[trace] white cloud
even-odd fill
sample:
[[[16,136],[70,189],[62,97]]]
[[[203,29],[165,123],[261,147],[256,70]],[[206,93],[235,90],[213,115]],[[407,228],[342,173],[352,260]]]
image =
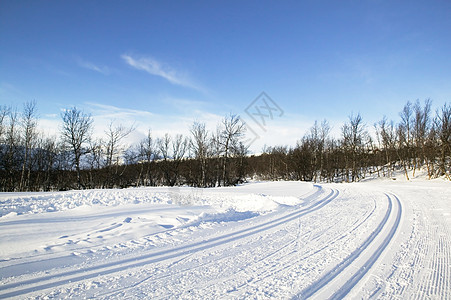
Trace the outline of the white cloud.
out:
[[[178,111],[171,114],[163,114],[155,113],[143,110],[137,110],[90,102],[86,102],[78,107],[91,115],[94,121],[94,136],[97,138],[104,138],[106,129],[112,121],[117,125],[121,124],[127,127],[133,126],[136,130],[130,134],[124,142],[130,145],[136,144],[146,136],[148,130],[150,129],[154,138],[162,137],[167,133],[171,135],[182,134],[186,136],[190,136],[190,128],[194,121],[204,122],[210,131],[215,131],[217,125],[224,116],[200,110],[195,108],[181,112]],[[181,100],[186,104],[191,100]],[[196,101],[190,102],[195,103]]]
[[[60,134],[61,125],[62,123],[60,118],[56,115],[54,115],[48,114],[38,120],[38,131],[45,135],[43,136],[54,138],[58,138]]]
[[[116,106],[102,104],[91,102],[86,102],[85,104],[90,112],[94,114],[92,115],[101,118],[116,119],[125,119],[138,117],[138,118],[142,117],[146,117],[148,118],[153,116],[153,113],[147,111],[124,108],[114,107]]]
[[[77,107],[92,115],[94,122],[94,137],[99,138],[105,138],[105,131],[112,120],[117,125],[121,124],[127,127],[132,126],[136,128],[134,132],[128,136],[124,142],[129,145],[136,144],[146,136],[148,130],[150,129],[154,138],[162,137],[166,133],[171,135],[182,134],[186,136],[190,136],[190,128],[194,121],[205,123],[208,130],[212,133],[216,131],[217,125],[221,122],[225,115],[209,112],[198,107],[182,112],[174,112],[170,115],[119,107],[91,102],[87,102]],[[287,113],[281,117],[268,120],[264,131],[257,125],[252,123],[252,120],[243,115],[242,116],[245,122],[254,130],[258,137],[250,147],[251,153],[261,153],[264,146],[295,146],[296,142],[306,133],[315,121],[307,116]],[[46,134],[58,136],[61,125],[61,120],[59,116],[53,115],[46,115],[44,119],[40,119],[39,126]],[[331,122],[332,127],[332,137],[340,127],[333,124],[342,124],[339,122]],[[255,137],[252,132],[248,130],[245,138],[252,139]],[[191,101],[183,99],[179,101]]]
[[[172,84],[186,87],[194,89],[200,91],[204,91],[201,87],[193,83],[191,79],[185,74],[183,74],[179,71],[177,71],[171,67],[158,61],[153,58],[149,57],[139,57],[141,58],[132,57],[131,55],[123,54],[121,57],[127,64],[136,69],[144,71],[152,75],[158,76],[163,78],[167,80]]]
[[[295,146],[296,142],[301,139],[308,129],[313,124],[312,121],[304,116],[285,114],[279,118],[275,118],[271,120],[267,120],[266,125],[263,130],[259,125],[254,123],[255,122],[245,115],[242,116],[248,128],[246,136],[249,140],[255,139],[250,146],[250,150],[254,153],[261,153],[264,147],[285,146]]]
[[[181,110],[185,111],[190,108],[193,110],[198,108],[200,107],[204,107],[209,105],[209,103],[204,101],[186,99],[178,98],[167,98],[162,100],[175,108],[179,108]]]
[[[91,70],[105,75],[109,75],[111,72],[111,71],[108,67],[104,66],[99,66],[87,61],[83,60],[80,58],[76,60],[79,66],[89,70]]]

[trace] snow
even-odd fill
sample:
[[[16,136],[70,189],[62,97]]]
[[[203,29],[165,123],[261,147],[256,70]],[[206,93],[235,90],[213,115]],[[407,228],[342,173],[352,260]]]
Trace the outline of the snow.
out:
[[[238,186],[204,189],[184,187],[135,188],[118,190],[97,190],[38,193],[0,193],[0,298],[149,298],[153,299],[180,298],[188,299],[237,298],[317,299],[334,298],[426,298],[451,299],[451,226],[450,183],[442,180],[427,180],[419,174],[409,182],[401,178],[371,180],[350,184],[316,184],[301,182],[255,182]]]

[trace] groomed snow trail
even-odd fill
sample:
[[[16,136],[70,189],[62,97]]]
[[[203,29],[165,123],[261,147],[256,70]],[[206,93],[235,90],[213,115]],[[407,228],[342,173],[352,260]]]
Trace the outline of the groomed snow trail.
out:
[[[302,299],[381,298],[450,299],[451,212],[448,196],[449,184],[442,182],[399,183],[374,181],[360,184],[333,184],[315,185],[298,182],[273,182],[253,183],[233,188],[199,189],[182,188],[168,189],[160,188],[56,193],[18,194],[1,195],[0,242],[0,298],[102,298],[202,299],[221,298],[232,299],[253,298]]]

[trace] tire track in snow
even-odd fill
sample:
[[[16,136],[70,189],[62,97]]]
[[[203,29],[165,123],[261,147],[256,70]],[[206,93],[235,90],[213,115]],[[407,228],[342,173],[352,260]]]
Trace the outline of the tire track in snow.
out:
[[[274,227],[320,209],[336,198],[339,194],[339,190],[331,190],[329,194],[320,200],[313,202],[319,192],[321,192],[322,187],[316,186],[319,190],[307,198],[312,198],[310,206],[303,208],[266,222],[230,233],[187,245],[180,246],[169,249],[141,255],[95,266],[81,268],[50,275],[42,276],[7,284],[1,286],[0,298],[5,298],[19,296],[34,292],[37,292],[71,283],[71,284],[100,276],[108,275],[129,269],[184,256],[191,253],[201,251],[212,248],[216,246],[231,242],[268,230]]]
[[[373,242],[381,233],[387,223],[388,223],[393,210],[393,202],[395,202],[397,211],[394,222],[388,233],[382,242],[371,254],[369,259],[365,261],[349,279],[336,291],[332,294],[331,299],[343,299],[351,290],[365,275],[374,264],[391,241],[399,226],[402,214],[402,207],[401,203],[396,195],[389,196],[391,195],[386,194],[389,204],[387,211],[383,219],[378,226],[365,241],[362,245],[353,252],[339,264],[327,273],[297,295],[295,295],[294,299],[305,299],[313,296],[327,286],[333,280],[343,274],[345,270],[355,262],[358,257],[366,251]],[[397,201],[393,201],[392,197],[396,200]]]

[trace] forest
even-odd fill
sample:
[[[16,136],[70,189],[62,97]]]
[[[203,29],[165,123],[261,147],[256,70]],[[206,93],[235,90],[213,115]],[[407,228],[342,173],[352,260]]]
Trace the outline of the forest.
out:
[[[360,114],[349,116],[347,122],[340,127],[340,136],[331,136],[331,125],[325,120],[320,122],[316,121],[308,131],[302,135],[296,144],[267,147],[258,155],[250,155],[246,139],[246,127],[238,115],[226,115],[215,129],[208,129],[204,123],[194,121],[189,130],[189,136],[165,134],[161,137],[154,137],[150,131],[140,142],[126,147],[123,140],[136,128],[126,127],[112,120],[101,139],[93,136],[93,117],[75,107],[64,110],[61,115],[61,126],[59,136],[48,136],[40,131],[37,105],[35,101],[24,103],[22,109],[10,106],[0,106],[0,192],[31,191],[49,191],[74,189],[119,188],[146,186],[169,186],[186,185],[196,187],[210,187],[236,185],[250,179],[263,180],[296,180],[320,182],[357,182],[369,176],[392,177],[394,171],[402,171],[408,180],[419,169],[426,170],[429,178],[443,177],[451,181],[451,106],[448,102],[436,111],[432,111],[432,100],[407,102],[399,113],[399,119],[395,121],[384,118],[370,126],[366,124]]]

